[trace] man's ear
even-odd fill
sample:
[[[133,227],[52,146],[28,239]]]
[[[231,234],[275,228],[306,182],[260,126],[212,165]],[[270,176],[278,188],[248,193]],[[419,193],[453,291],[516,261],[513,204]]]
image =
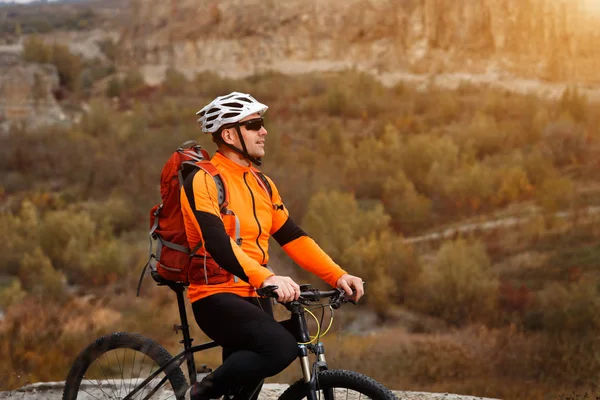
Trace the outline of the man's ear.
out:
[[[221,133],[221,137],[224,142],[230,144],[235,144],[234,140],[235,136],[234,129],[230,128],[226,129],[224,129]]]

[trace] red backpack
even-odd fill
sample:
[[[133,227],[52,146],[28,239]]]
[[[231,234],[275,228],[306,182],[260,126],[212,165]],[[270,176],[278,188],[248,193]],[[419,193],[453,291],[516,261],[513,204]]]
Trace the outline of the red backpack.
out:
[[[216,168],[211,162],[209,154],[192,140],[182,144],[169,158],[162,169],[160,188],[162,203],[154,206],[150,211],[150,240],[149,259],[142,271],[136,292],[139,296],[143,276],[149,266],[152,273],[156,273],[166,280],[185,284],[189,283],[188,274],[192,257],[202,247],[202,241],[193,249],[189,248],[180,202],[180,192],[185,178],[197,169],[201,169],[212,176],[217,186],[219,207],[222,214],[233,214],[227,207],[229,202],[227,186]],[[272,198],[272,189],[266,177],[261,173],[257,174]],[[156,251],[153,252],[153,242],[156,242]],[[235,239],[238,244],[242,241],[237,237]],[[238,229],[235,236],[239,236]]]

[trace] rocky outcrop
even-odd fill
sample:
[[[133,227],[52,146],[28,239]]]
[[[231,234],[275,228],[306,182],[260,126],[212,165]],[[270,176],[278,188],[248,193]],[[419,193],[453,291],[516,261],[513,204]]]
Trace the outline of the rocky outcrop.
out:
[[[23,125],[33,127],[65,120],[65,117],[53,94],[59,87],[59,77],[55,66],[47,64],[24,63],[20,61],[20,57],[12,54],[0,54],[0,129],[5,130],[11,125]]]
[[[600,59],[600,48],[594,45],[600,37],[600,2],[592,0],[253,0],[132,0],[132,24],[124,31],[121,41],[128,60],[151,65],[171,65],[183,71],[214,70],[234,76],[247,75],[272,69],[290,72],[305,72],[310,70],[354,67],[377,73],[408,71],[416,73],[463,72],[479,74],[491,71],[525,78],[577,82],[591,84],[600,83],[600,74],[594,66]]]

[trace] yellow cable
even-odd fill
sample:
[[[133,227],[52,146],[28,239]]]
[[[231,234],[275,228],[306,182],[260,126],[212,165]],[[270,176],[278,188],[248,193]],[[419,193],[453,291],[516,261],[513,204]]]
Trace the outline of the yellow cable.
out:
[[[333,310],[331,306],[329,306],[329,307],[331,311],[331,315],[330,322],[326,330],[325,331],[321,336],[322,337],[324,337],[329,331],[332,326],[333,321],[334,317],[333,314]],[[324,310],[323,311],[324,313]]]
[[[310,314],[314,318],[317,325],[317,335],[313,337],[311,337],[311,340],[307,342],[301,343],[303,342],[299,342],[298,344],[307,345],[305,344],[310,344],[315,341],[315,340],[319,335],[320,330],[320,326],[319,322],[317,318],[311,311],[306,308],[303,309]]]
[[[305,308],[303,309],[308,313],[314,318],[317,325],[317,334],[314,336],[310,336],[311,340],[307,342],[303,343],[299,342],[299,344],[303,344],[304,345],[313,343],[317,338],[321,337],[321,338],[325,336],[329,331],[332,326],[333,322],[333,313],[332,315],[329,324],[327,328],[322,335],[320,332],[321,327],[319,323],[318,319],[309,309]],[[332,310],[331,306],[329,306],[330,310]]]

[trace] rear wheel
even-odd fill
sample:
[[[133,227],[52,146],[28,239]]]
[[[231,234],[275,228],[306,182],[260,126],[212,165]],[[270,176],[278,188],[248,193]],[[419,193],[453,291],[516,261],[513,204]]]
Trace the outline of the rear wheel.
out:
[[[133,392],[139,384],[154,372],[167,364],[172,358],[171,354],[162,346],[151,339],[137,334],[125,333],[120,332],[101,337],[91,344],[81,352],[71,368],[67,377],[63,394],[63,400],[109,399],[113,400],[122,399]],[[181,399],[188,385],[184,375],[178,365],[174,363],[155,377],[136,393],[131,396],[132,399],[142,399],[147,398],[164,400],[169,399]]]
[[[371,378],[353,371],[339,370],[327,370],[319,372],[317,376],[318,386],[318,390],[315,397],[319,400],[331,400],[335,399],[360,400],[364,399],[383,400],[397,400],[395,396],[390,390]],[[309,393],[309,387],[302,379],[292,385],[280,396],[279,400],[300,400],[308,397]]]

